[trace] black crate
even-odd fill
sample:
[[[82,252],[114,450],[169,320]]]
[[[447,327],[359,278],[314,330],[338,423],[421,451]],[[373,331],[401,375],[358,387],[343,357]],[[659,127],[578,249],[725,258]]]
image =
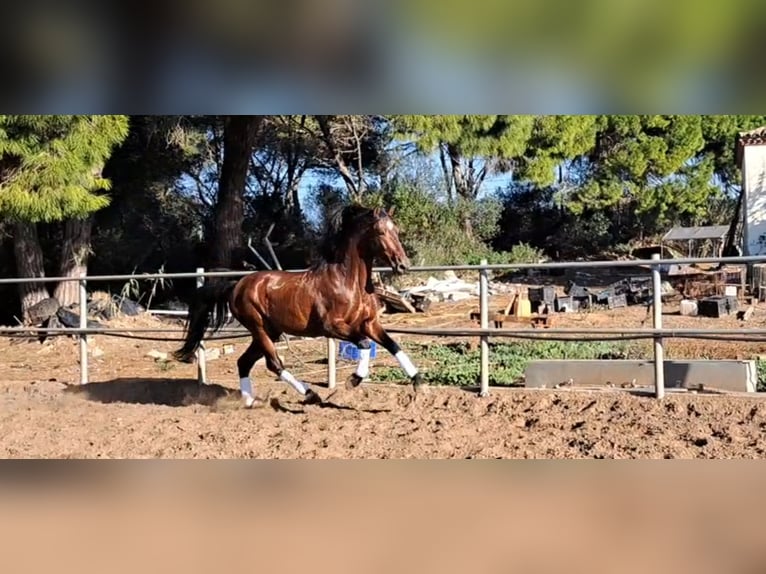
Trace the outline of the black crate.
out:
[[[572,297],[579,298],[586,298],[590,295],[589,291],[586,287],[578,285],[572,282],[571,281],[566,290],[566,294]]]
[[[607,305],[609,309],[621,308],[627,306],[627,298],[625,294],[620,294],[618,295],[612,295],[607,297]]]
[[[607,303],[609,299],[617,294],[615,287],[609,287],[601,291],[596,294],[596,302],[603,304]]]
[[[701,299],[698,303],[698,315],[717,318],[731,314],[736,312],[738,307],[737,297],[731,296],[727,296],[712,296]]]
[[[574,311],[578,310],[580,306],[580,301],[574,297],[568,296],[560,296],[555,298],[555,312],[563,312],[565,308]]]
[[[543,286],[539,287],[528,287],[528,299],[532,304],[542,302],[550,304],[553,304],[555,299],[555,288],[552,286]]]
[[[578,309],[586,310],[592,308],[594,300],[594,296],[590,294],[589,295],[573,297],[576,303]]]
[[[553,307],[553,303],[549,303],[542,301],[535,301],[531,303],[531,311],[541,315],[549,313]]]

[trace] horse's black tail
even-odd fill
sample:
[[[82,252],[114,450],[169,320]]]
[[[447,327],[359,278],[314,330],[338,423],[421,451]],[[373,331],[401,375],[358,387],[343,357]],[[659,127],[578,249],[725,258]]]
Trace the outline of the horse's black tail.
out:
[[[184,345],[172,354],[175,359],[184,362],[190,362],[198,349],[206,331],[211,327],[213,332],[220,330],[226,323],[227,319],[229,299],[237,280],[228,280],[224,278],[209,278],[204,285],[196,290],[195,295],[189,306]]]

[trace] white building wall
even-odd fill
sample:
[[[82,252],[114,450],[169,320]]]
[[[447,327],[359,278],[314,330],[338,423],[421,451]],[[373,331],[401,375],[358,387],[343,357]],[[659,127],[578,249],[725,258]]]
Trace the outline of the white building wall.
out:
[[[744,200],[743,255],[759,255],[766,254],[766,145],[750,145],[744,147],[742,166]]]

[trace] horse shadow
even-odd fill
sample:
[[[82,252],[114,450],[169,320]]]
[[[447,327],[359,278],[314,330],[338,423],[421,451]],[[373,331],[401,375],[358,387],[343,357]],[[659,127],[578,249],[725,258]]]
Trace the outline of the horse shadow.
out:
[[[184,407],[196,405],[215,407],[222,400],[236,404],[240,399],[240,391],[212,383],[199,384],[196,379],[140,378],[119,378],[108,381],[88,383],[83,385],[68,384],[63,392],[84,398],[89,401],[106,404],[113,403],[120,403],[177,407]],[[389,412],[385,409],[360,409],[330,401],[334,392],[319,404],[312,405],[312,408],[357,411],[374,414]],[[293,414],[302,414],[306,412],[305,406],[301,405],[297,408],[285,405],[275,398],[270,398],[268,403],[274,411]]]
[[[109,381],[89,383],[82,385],[68,385],[64,391],[91,401],[101,403],[121,403],[178,407],[197,405],[213,406],[221,399],[240,397],[238,391],[215,384],[200,384],[194,379],[138,378],[119,378]]]
[[[380,414],[392,412],[390,409],[378,408],[361,409],[346,405],[339,404],[330,400],[336,392],[334,391],[319,403],[311,406],[310,408],[328,409],[332,410],[361,412],[371,414]],[[268,402],[271,408],[277,412],[291,414],[306,414],[305,405],[296,408],[291,408],[283,404],[276,397],[271,397]]]
[[[289,406],[283,404],[276,398],[271,397],[269,400],[270,407],[277,412],[289,414],[304,414],[307,412],[304,406],[297,408],[292,408]],[[339,410],[345,410],[356,411],[356,408],[345,405],[341,405],[328,401],[322,401],[324,402],[311,406],[317,408]]]

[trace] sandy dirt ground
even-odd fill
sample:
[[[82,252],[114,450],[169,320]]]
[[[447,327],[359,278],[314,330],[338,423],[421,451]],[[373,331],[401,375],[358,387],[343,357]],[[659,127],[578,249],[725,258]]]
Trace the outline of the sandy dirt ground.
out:
[[[170,352],[178,343],[171,341],[149,341],[95,335],[91,341],[90,384],[80,387],[77,340],[61,337],[47,342],[0,340],[0,456],[7,457],[108,458],[594,458],[763,458],[766,454],[766,403],[759,394],[747,397],[698,394],[670,394],[662,401],[621,391],[493,389],[489,397],[481,398],[470,388],[431,387],[416,397],[408,384],[365,384],[351,392],[342,384],[355,365],[340,361],[337,390],[328,390],[323,341],[294,341],[279,350],[290,370],[316,387],[327,402],[320,406],[303,406],[293,390],[267,373],[261,360],[252,372],[257,394],[266,400],[262,408],[243,410],[237,392],[236,358],[244,349],[247,339],[210,341],[209,348],[232,344],[234,350],[208,362],[209,384],[201,388],[196,383],[196,365],[158,361],[146,354],[150,351]],[[766,343],[673,340],[668,342],[668,357],[752,358],[766,353]],[[403,326],[473,326],[467,315],[478,304],[474,301],[435,304],[425,315],[384,315],[385,324]],[[614,311],[556,315],[556,326],[641,326],[647,310],[633,307]],[[746,325],[732,317],[717,319],[679,317],[671,304],[664,319],[666,326],[765,327],[766,307],[760,308]],[[146,316],[113,320],[110,326],[134,329],[173,325]],[[372,366],[397,364],[383,352]],[[501,309],[506,301],[501,295],[491,302]],[[399,334],[399,341],[414,340]]]

